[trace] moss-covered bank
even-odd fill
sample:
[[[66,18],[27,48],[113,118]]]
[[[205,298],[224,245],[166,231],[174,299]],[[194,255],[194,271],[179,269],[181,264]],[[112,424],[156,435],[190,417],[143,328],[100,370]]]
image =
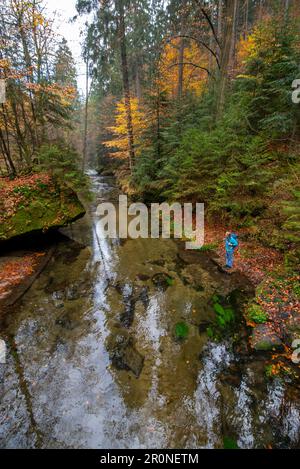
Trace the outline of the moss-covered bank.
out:
[[[11,181],[7,178],[0,178],[0,242],[7,241],[31,233],[46,232],[50,229],[58,228],[66,225],[85,215],[85,209],[72,189],[45,173],[39,173],[28,176],[17,178]]]

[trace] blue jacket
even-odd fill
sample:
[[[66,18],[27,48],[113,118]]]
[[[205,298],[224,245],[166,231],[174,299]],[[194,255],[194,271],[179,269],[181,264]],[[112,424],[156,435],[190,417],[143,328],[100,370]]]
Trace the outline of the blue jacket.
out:
[[[225,245],[226,251],[231,253],[232,252],[237,248],[239,243],[238,242],[237,235],[233,233],[230,234],[230,235],[226,237],[225,241]]]

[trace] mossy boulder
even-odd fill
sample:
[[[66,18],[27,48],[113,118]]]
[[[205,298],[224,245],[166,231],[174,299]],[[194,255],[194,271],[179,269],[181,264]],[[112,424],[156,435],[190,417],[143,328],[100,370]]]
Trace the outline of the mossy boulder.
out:
[[[174,279],[167,274],[163,272],[159,272],[161,273],[157,273],[152,277],[152,281],[155,286],[159,289],[165,291],[166,289],[174,284]]]
[[[274,330],[271,324],[260,324],[254,328],[251,339],[251,344],[255,351],[270,351],[280,350],[284,347],[282,341],[278,336]]]
[[[54,180],[48,174],[34,174],[34,175],[23,177],[10,181],[6,178],[0,179],[0,242],[7,241],[31,233],[46,232],[51,229],[62,227],[84,216],[85,210],[74,191],[65,185]]]

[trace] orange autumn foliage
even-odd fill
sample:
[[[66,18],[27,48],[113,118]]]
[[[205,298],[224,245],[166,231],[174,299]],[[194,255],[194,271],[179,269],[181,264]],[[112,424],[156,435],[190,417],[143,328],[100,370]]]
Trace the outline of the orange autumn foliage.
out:
[[[203,52],[194,41],[190,41],[184,46],[183,63],[183,93],[191,92],[197,95],[201,95],[207,83],[207,72],[191,64],[194,64],[201,67],[208,68],[208,58],[206,52]],[[174,38],[171,42],[167,43],[162,54],[159,67],[160,76],[159,83],[161,91],[165,91],[174,98],[177,94],[178,87],[179,53],[180,38]]]
[[[25,278],[33,274],[39,262],[40,257],[44,256],[46,254],[43,252],[35,252],[35,253],[23,255],[22,257],[18,258],[10,259],[3,263],[0,267],[0,301],[7,297],[11,293],[13,288],[23,282]]]

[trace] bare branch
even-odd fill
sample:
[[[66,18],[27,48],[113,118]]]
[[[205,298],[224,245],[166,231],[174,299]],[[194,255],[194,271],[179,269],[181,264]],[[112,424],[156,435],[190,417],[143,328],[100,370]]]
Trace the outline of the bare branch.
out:
[[[174,63],[169,66],[168,65],[168,69],[175,67],[173,66],[186,65],[190,65],[196,68],[198,68],[207,72],[208,75],[213,77],[214,78],[209,70],[206,68],[193,63],[194,62],[177,62],[175,63]]]
[[[212,50],[206,43],[201,40],[189,35],[184,35],[178,34],[180,35],[169,36],[169,38],[185,38],[193,40],[207,49],[214,57],[216,61],[218,67],[220,70],[220,62],[217,53]]]
[[[201,0],[196,0],[200,7],[200,9],[203,15],[207,21],[213,34],[213,36],[216,42],[220,49],[222,49],[222,45],[221,44],[210,17],[206,11],[203,7],[201,3]]]

